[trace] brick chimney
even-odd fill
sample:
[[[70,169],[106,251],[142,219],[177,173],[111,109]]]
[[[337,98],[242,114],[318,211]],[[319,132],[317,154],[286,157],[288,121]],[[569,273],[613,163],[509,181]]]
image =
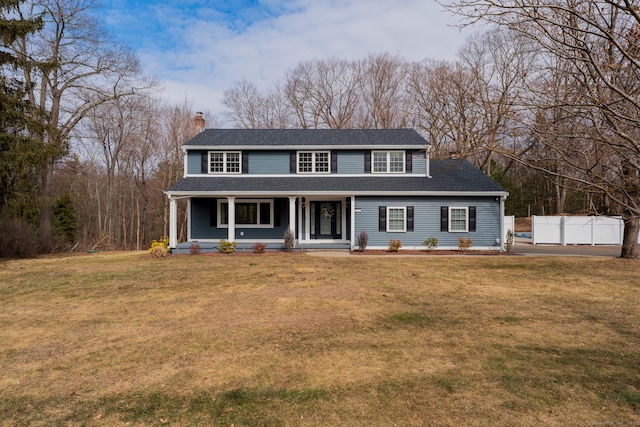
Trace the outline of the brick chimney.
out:
[[[202,115],[204,113],[200,112],[197,112],[195,117],[194,120],[194,124],[195,132],[194,132],[196,135],[204,130],[205,126],[205,120]]]

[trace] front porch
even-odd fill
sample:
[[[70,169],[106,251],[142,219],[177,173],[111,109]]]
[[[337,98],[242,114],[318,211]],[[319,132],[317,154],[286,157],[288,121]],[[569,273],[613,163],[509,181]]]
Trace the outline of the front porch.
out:
[[[224,240],[236,243],[236,252],[252,252],[254,243],[264,243],[268,251],[285,250],[284,239],[285,230],[290,229],[295,235],[295,250],[353,250],[354,240],[352,225],[354,221],[352,208],[355,197],[333,196],[328,195],[278,196],[271,198],[256,195],[238,196],[182,196],[187,202],[187,241],[177,242],[176,222],[178,197],[170,197],[170,228],[169,243],[173,253],[191,253],[192,245],[198,244],[202,253],[217,252],[220,241]]]

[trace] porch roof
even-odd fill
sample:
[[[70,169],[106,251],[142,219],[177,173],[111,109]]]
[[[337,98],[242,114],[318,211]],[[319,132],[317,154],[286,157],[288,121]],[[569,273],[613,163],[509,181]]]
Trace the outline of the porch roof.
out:
[[[430,194],[449,195],[495,195],[506,196],[507,192],[501,186],[465,160],[431,161],[431,178],[420,176],[389,176],[379,175],[353,176],[327,175],[318,176],[306,175],[296,175],[271,177],[267,176],[237,175],[226,177],[215,176],[187,177],[175,183],[166,193],[172,195],[204,195],[208,193],[215,195],[239,195],[243,194],[286,195],[317,194],[325,193],[351,195],[396,195],[403,194],[426,195]]]

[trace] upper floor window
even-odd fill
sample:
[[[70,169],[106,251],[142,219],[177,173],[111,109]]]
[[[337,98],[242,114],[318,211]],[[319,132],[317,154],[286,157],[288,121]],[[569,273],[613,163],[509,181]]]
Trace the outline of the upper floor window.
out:
[[[298,152],[298,173],[330,173],[330,159],[329,152]]]
[[[241,173],[241,152],[209,152],[209,173]]]
[[[405,153],[402,151],[375,151],[372,153],[373,157],[373,173],[405,173]]]

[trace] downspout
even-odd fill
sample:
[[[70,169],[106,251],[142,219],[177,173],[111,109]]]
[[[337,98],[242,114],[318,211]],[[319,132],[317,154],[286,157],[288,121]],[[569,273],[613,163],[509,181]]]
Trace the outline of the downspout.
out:
[[[500,250],[501,252],[505,252],[506,248],[505,247],[505,235],[504,222],[505,202],[506,196],[500,196]]]

